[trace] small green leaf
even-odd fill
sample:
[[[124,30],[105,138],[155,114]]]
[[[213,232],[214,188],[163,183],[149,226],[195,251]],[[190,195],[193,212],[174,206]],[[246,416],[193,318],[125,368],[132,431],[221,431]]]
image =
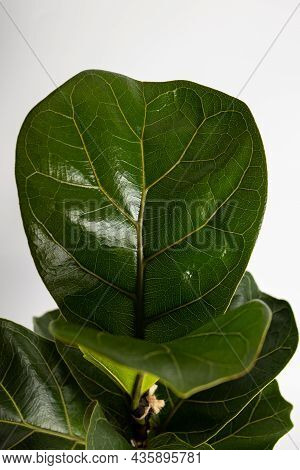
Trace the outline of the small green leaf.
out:
[[[156,375],[177,394],[183,397],[189,396],[197,391],[206,389],[218,384],[246,374],[253,366],[263,344],[271,319],[271,313],[268,307],[262,301],[253,301],[223,316],[218,317],[187,336],[164,344],[156,344],[133,338],[115,336],[95,330],[84,328],[59,320],[51,323],[50,329],[53,335],[60,340],[74,344],[91,352],[96,358],[98,354],[111,358],[119,363],[139,371],[151,373]]]
[[[286,301],[278,300],[260,292],[252,276],[246,273],[237,291],[232,303],[232,308],[237,307],[250,300],[260,299],[267,303],[272,311],[272,320],[261,352],[255,365],[248,374],[241,378],[196,394],[192,396],[187,400],[180,400],[169,391],[161,388],[160,393],[166,401],[166,405],[162,412],[161,419],[165,431],[174,433],[183,440],[195,446],[213,436],[242,410],[253,398],[262,389],[276,377],[289,361],[297,348],[298,340],[297,328],[291,307]]]
[[[87,435],[87,449],[92,450],[129,450],[133,448],[128,441],[123,437],[107,419],[104,414],[99,405],[100,404],[96,404],[91,419],[90,424]]]
[[[33,322],[34,332],[45,338],[49,340],[55,340],[49,331],[49,324],[53,321],[59,318],[61,312],[57,309],[50,311],[39,317],[33,317]]]
[[[0,320],[0,336],[1,340],[0,361],[0,449],[21,448],[70,449],[79,444],[84,445],[85,441],[84,417],[89,401],[82,392],[68,370],[57,351],[54,342],[43,338],[21,326],[6,320]]]
[[[290,415],[292,408],[291,404],[284,400],[280,393],[277,382],[275,380],[256,396],[241,413],[226,426],[213,438],[208,443],[216,450],[228,449],[243,450],[268,450],[273,448],[277,441],[291,429],[293,425],[290,419]]]
[[[89,350],[88,348],[80,347],[80,348],[84,355],[84,358],[89,361],[97,367],[99,367],[117,383],[119,387],[129,394],[131,396],[132,394],[137,375],[137,373],[135,370],[124,365],[122,365],[106,357],[99,354],[95,355],[93,351]],[[158,377],[152,374],[144,374],[141,389],[142,394],[148,390],[154,384],[158,381]]]

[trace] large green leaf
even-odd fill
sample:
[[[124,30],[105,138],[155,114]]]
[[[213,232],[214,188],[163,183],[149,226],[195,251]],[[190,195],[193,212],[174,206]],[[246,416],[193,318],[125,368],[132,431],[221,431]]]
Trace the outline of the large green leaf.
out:
[[[40,274],[65,317],[73,321],[87,323],[114,334],[133,335],[157,342],[169,341],[192,331],[212,317],[225,311],[242,276],[254,245],[263,215],[266,198],[266,168],[262,142],[252,115],[244,103],[221,92],[187,81],[144,83],[116,74],[94,70],[80,73],[56,90],[30,112],[23,125],[18,139],[16,173],[22,215],[32,254]]]
[[[292,428],[292,423],[290,419],[290,415],[292,408],[291,404],[284,400],[280,393],[277,383],[274,381],[255,397],[239,415],[220,431],[220,433],[208,442],[216,450],[226,449],[245,450],[255,450],[272,449],[278,440]]]
[[[156,375],[179,396],[186,397],[200,390],[206,389],[218,384],[241,376],[247,373],[253,366],[263,344],[271,319],[271,313],[267,305],[260,301],[252,301],[242,306],[237,309],[217,318],[186,336],[163,344],[155,344],[142,340],[120,336],[116,336],[68,323],[62,320],[57,320],[50,324],[50,332],[60,340],[72,344],[77,344],[82,351],[86,351],[96,358],[100,354],[100,362],[103,355],[140,372],[147,372]]]
[[[266,302],[272,311],[272,321],[259,357],[255,365],[248,374],[241,378],[196,394],[186,400],[179,400],[169,392],[165,393],[166,406],[162,412],[161,420],[165,431],[174,433],[179,437],[192,445],[196,445],[217,434],[220,429],[234,418],[260,390],[273,380],[286,365],[295,352],[298,342],[298,335],[297,328],[291,307],[286,301],[278,300],[260,292],[252,276],[247,272],[240,285],[232,302],[232,307],[236,307],[250,300],[261,299]],[[163,387],[159,394],[164,394]]]
[[[91,419],[87,435],[87,449],[98,450],[128,450],[133,448],[128,441],[123,437],[107,419],[98,403],[94,409]]]
[[[1,340],[0,357],[0,449],[16,448],[57,449],[70,449],[85,444],[85,431],[83,421],[89,402],[71,375],[58,353],[53,342],[39,336],[23,327],[6,320],[0,320],[0,336]]]

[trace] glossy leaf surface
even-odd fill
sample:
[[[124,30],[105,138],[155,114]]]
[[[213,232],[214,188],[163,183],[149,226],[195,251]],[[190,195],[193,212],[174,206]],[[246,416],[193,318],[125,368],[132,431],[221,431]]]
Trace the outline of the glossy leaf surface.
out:
[[[0,362],[0,448],[5,449],[13,448],[20,445],[18,448],[26,448],[29,440],[41,448],[48,442],[52,449],[63,448],[69,449],[78,444],[84,444],[85,432],[83,422],[85,413],[90,401],[85,397],[57,352],[54,343],[39,336],[23,327],[5,320],[0,320],[0,335],[1,339]]]
[[[271,320],[271,313],[268,307],[262,301],[254,301],[246,304],[237,309],[210,322],[186,336],[168,343],[156,344],[137,339],[111,335],[94,330],[73,325],[62,320],[51,323],[50,330],[54,336],[63,341],[78,345],[81,349],[90,353],[95,357],[99,354],[111,358],[115,361],[142,372],[148,372],[156,375],[176,393],[181,396],[188,396],[197,391],[209,388],[215,385],[244,375],[253,365],[260,351]]]
[[[187,442],[195,445],[205,441],[215,434],[228,422],[246,406],[248,402],[279,374],[294,354],[298,343],[298,335],[296,323],[290,305],[285,301],[276,299],[266,294],[260,292],[251,274],[246,273],[240,285],[232,302],[232,308],[254,299],[261,299],[266,302],[272,311],[272,321],[264,343],[263,348],[255,365],[248,374],[241,378],[196,394],[185,400],[178,401],[177,397],[166,391],[165,395],[166,405],[162,419],[166,431],[174,433]]]
[[[16,172],[22,215],[32,254],[41,276],[65,317],[73,321],[87,323],[114,334],[133,335],[157,342],[172,340],[197,328],[213,316],[224,313],[243,274],[256,239],[263,215],[266,198],[266,171],[263,147],[255,122],[247,106],[238,100],[215,90],[187,81],[177,81],[161,83],[142,83],[117,74],[93,70],[80,73],[56,90],[32,110],[24,122],[18,139]]]

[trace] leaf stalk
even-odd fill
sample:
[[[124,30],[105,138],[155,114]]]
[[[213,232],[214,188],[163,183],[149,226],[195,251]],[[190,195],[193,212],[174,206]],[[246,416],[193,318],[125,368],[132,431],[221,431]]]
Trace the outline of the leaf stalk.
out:
[[[143,380],[144,380],[144,374],[137,374],[133,389],[132,396],[132,409],[133,411],[137,409],[138,408],[141,396]]]

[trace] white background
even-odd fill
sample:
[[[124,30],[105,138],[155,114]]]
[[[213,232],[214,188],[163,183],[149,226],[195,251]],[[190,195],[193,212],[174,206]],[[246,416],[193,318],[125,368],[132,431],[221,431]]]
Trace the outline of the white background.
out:
[[[292,305],[299,324],[300,314],[300,293],[298,272],[300,231],[299,214],[300,158],[299,154],[300,72],[299,48],[300,40],[300,8],[292,14],[297,5],[297,0],[113,0],[35,0],[1,0],[7,12],[0,6],[0,162],[0,215],[1,219],[0,242],[0,311],[2,316],[31,327],[31,317],[54,307],[54,302],[38,275],[30,255],[22,225],[14,176],[14,156],[17,134],[28,111],[55,88],[81,70],[95,68],[118,72],[140,80],[159,81],[178,79],[191,80],[239,97],[249,105],[260,129],[266,150],[269,170],[269,199],[264,223],[249,268],[263,290],[277,297],[288,299]],[[294,429],[277,444],[277,449],[295,449],[300,447],[300,387],[298,363],[300,352],[280,376],[281,390],[285,398],[295,405],[293,413]]]

